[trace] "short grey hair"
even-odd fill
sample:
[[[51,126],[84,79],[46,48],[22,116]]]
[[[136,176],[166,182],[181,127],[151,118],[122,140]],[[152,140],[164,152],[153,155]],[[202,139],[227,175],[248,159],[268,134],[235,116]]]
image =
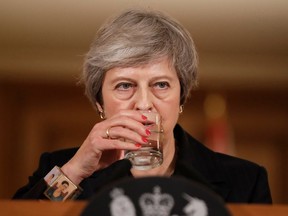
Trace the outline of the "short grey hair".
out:
[[[194,43],[188,31],[184,28],[176,21],[167,15],[157,11],[138,9],[131,9],[124,12],[112,19],[107,21],[98,31],[94,40],[91,45],[90,49],[86,56],[84,63],[83,76],[82,78],[85,85],[85,93],[94,106],[98,103],[103,106],[102,89],[103,81],[105,77],[105,73],[109,70],[116,67],[134,67],[141,66],[165,58],[169,59],[172,67],[174,67],[177,73],[181,87],[180,104],[184,104],[189,96],[191,89],[197,85],[197,69],[198,61],[197,54]]]

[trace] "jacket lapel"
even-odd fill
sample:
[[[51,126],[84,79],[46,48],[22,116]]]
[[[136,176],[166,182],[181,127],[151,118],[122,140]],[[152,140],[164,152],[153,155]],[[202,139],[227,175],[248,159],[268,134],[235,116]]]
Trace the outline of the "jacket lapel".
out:
[[[217,158],[217,154],[206,147],[191,136],[187,133],[177,124],[174,130],[174,137],[176,138],[177,152],[176,168],[175,172],[181,173],[183,175],[189,178],[197,181],[203,183],[211,189],[216,191],[225,201],[227,197],[231,188],[229,184],[225,180],[225,173],[222,167]]]

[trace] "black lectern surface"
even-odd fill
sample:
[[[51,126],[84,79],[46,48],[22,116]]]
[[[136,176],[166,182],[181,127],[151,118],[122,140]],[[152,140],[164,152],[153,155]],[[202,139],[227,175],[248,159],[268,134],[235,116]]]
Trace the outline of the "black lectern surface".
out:
[[[160,177],[146,177],[144,178],[130,179],[122,180],[113,185],[104,189],[95,195],[84,209],[81,215],[84,216],[100,215],[111,216],[219,216],[227,216],[231,215],[227,209],[224,202],[219,196],[202,185],[198,183],[181,178],[171,177],[172,178]]]

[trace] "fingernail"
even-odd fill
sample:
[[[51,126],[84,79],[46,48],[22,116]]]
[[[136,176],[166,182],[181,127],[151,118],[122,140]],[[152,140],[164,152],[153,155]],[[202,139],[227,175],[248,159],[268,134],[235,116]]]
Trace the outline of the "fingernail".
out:
[[[144,137],[142,137],[143,142],[147,143],[149,141]]]
[[[151,135],[151,131],[148,129],[145,130],[145,131],[148,136]]]
[[[141,147],[142,145],[138,143],[136,143],[135,146],[137,147]]]
[[[147,120],[147,117],[144,115],[142,115],[142,119],[145,120]]]

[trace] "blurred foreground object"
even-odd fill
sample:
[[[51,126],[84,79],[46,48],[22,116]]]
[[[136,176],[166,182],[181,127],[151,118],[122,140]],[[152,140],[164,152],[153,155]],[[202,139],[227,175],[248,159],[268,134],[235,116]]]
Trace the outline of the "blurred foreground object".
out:
[[[210,215],[229,216],[230,214],[225,205],[224,201],[216,194],[201,184],[182,178],[150,177],[136,179],[132,178],[120,181],[96,194],[95,196],[83,211],[82,216],[100,215],[115,216],[134,216],[138,215],[147,216],[156,216],[185,215],[206,216]]]

